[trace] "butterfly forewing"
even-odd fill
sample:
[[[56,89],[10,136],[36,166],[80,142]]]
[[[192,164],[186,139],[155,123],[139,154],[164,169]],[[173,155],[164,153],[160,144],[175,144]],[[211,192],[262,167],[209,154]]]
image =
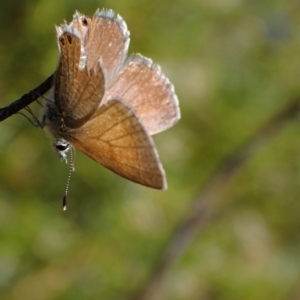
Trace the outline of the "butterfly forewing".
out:
[[[87,65],[89,69],[96,64],[99,60],[105,73],[106,83],[108,83],[122,65],[127,55],[129,40],[129,33],[126,24],[120,16],[116,16],[112,10],[98,10],[94,15],[89,25],[89,29],[85,45],[85,48],[87,56]]]
[[[63,32],[59,38],[59,40],[61,55],[58,69],[55,75],[55,90],[54,88],[55,103],[63,118],[65,126],[71,128],[81,127],[97,109],[104,93],[104,76],[99,63],[95,64],[92,69],[88,69],[85,65],[81,66],[82,62],[80,59],[81,55],[81,44],[80,37],[68,32]]]
[[[77,148],[96,161],[112,171],[128,179],[146,186],[158,189],[165,189],[166,185],[165,174],[159,159],[151,137],[147,133],[142,125],[131,109],[118,100],[112,100],[99,108],[95,117],[87,122],[84,126],[73,131],[68,141]]]
[[[147,131],[151,135],[162,131],[170,127],[176,123],[180,117],[178,102],[173,86],[162,73],[159,67],[152,65],[152,61],[140,55],[136,54],[129,57],[122,69],[120,71],[114,78],[109,86],[102,103],[105,103],[111,99],[119,98],[132,108]]]
[[[86,42],[87,34],[89,30],[91,20],[92,19],[88,17],[76,11],[77,12],[73,15],[73,19],[71,23],[70,22],[70,27],[74,28],[76,30],[80,33],[80,37],[83,47]]]

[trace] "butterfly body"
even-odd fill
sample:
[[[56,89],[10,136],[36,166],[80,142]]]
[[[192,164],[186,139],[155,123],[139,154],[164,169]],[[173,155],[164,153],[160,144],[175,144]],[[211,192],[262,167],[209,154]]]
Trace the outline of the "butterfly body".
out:
[[[54,101],[48,101],[44,117],[46,128],[54,140],[54,147],[61,158],[66,161],[67,153],[71,147],[75,147],[102,165],[123,177],[146,186],[158,189],[165,189],[167,185],[164,171],[160,161],[151,135],[167,129],[177,122],[180,116],[177,99],[172,85],[161,72],[159,67],[153,66],[152,61],[138,54],[132,55],[126,60],[129,43],[129,35],[126,24],[120,16],[116,16],[111,10],[102,10],[96,12],[92,19],[76,12],[71,23],[62,25],[57,27],[57,39],[60,52],[60,58],[58,67],[54,77]]]

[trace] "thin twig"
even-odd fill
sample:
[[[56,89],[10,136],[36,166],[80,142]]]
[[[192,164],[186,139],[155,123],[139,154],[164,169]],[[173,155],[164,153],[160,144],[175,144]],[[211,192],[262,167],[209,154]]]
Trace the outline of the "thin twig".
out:
[[[277,134],[282,127],[289,121],[298,116],[300,112],[300,99],[295,99],[284,109],[279,113],[273,117],[263,126],[257,131],[255,135],[246,142],[236,151],[231,155],[223,160],[223,161],[198,195],[185,216],[165,246],[157,261],[154,269],[149,279],[144,286],[131,297],[128,299],[143,300],[161,299],[159,296],[162,282],[166,274],[171,268],[182,256],[188,248],[195,237],[213,217],[213,213],[216,206],[221,200],[223,194],[228,186],[243,168],[245,164],[269,142],[273,136]]]
[[[53,75],[49,77],[41,84],[33,90],[28,93],[24,95],[19,99],[15,101],[6,107],[0,109],[0,122],[4,120],[12,115],[17,113],[21,110],[23,109],[48,91],[53,85]]]

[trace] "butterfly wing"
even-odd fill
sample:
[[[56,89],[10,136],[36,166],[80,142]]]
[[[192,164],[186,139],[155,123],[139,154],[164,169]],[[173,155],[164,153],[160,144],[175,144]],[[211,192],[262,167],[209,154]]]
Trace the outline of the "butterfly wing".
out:
[[[138,54],[130,56],[123,67],[110,84],[104,96],[102,103],[105,103],[113,99],[119,98],[133,109],[147,131],[151,135],[161,132],[174,125],[180,119],[180,114],[177,96],[174,91],[174,87],[164,75],[158,66],[153,65],[151,60],[146,58]]]
[[[97,10],[92,19],[78,12],[73,15],[73,19],[69,26],[76,30],[80,33],[80,34],[83,47],[85,51],[88,70],[94,67],[100,60],[102,68],[105,72],[106,82],[109,82],[114,75],[115,75],[126,59],[130,39],[129,38],[129,31],[127,30],[127,26],[125,22],[120,16],[115,14],[112,10],[103,9],[101,10]]]
[[[87,39],[87,35],[89,30],[89,26],[91,21],[91,18],[84,15],[76,11],[74,15],[73,14],[73,19],[69,26],[74,29],[80,34],[81,42],[84,47],[85,44]]]
[[[147,133],[131,109],[118,100],[110,100],[107,104],[100,107],[94,117],[80,128],[73,130],[68,138],[68,142],[87,155],[102,165],[121,176],[140,184],[157,189],[166,189],[167,186],[165,177],[165,173],[159,159],[158,155],[151,137]]]
[[[79,127],[86,122],[98,107],[104,93],[104,78],[102,70],[98,62],[92,69],[88,69],[85,63],[83,54],[81,48],[81,41],[79,36],[68,26],[66,25],[58,39],[60,47],[60,59],[58,68],[55,74],[54,85],[55,83],[54,92],[55,103],[58,113],[63,117],[65,127],[74,128]]]
[[[111,10],[101,9],[103,10],[97,10],[88,25],[88,30],[86,40],[84,46],[87,57],[87,64],[88,68],[93,67],[100,60],[103,69],[105,74],[106,84],[110,81],[124,63],[127,55],[129,44],[129,31],[127,30],[127,26],[124,20],[118,15],[117,15]]]

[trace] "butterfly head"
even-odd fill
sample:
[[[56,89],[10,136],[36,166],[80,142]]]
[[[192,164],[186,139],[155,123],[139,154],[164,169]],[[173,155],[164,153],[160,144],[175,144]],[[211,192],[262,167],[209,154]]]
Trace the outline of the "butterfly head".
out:
[[[60,158],[63,161],[67,163],[67,154],[68,152],[71,148],[72,147],[68,142],[61,138],[56,140],[53,145],[54,145],[55,150],[57,154]]]

